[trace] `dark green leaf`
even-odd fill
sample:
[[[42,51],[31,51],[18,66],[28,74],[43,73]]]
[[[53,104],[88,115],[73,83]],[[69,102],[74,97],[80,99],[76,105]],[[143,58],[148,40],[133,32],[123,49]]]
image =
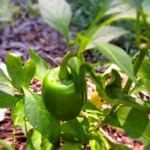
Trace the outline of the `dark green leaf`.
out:
[[[132,150],[126,146],[119,144],[111,143],[112,147],[116,150]]]
[[[100,43],[100,42],[98,43],[96,42],[94,43],[97,47],[111,62],[116,64],[126,73],[127,73],[130,78],[135,82],[136,82],[136,80],[134,74],[132,63],[130,58],[125,52],[125,51],[118,47],[114,45],[106,43]]]
[[[36,65],[36,70],[35,77],[40,80],[42,81],[46,74],[49,70],[49,68],[47,62],[43,59],[37,54],[35,54],[37,53],[33,51],[35,50],[30,49],[30,53],[31,59],[33,59],[35,61]]]
[[[34,61],[35,60],[29,59],[26,63],[23,69],[24,80],[23,85],[24,86],[27,88],[29,88],[29,87],[31,80],[34,76],[36,69],[36,65]]]
[[[124,105],[133,107],[138,109],[142,111],[145,111],[150,112],[150,108],[149,104],[145,104],[147,103],[140,99],[136,99],[130,96],[124,94],[122,90],[121,83],[121,78],[118,72],[114,70],[112,70],[112,80],[106,87],[105,91],[107,94],[107,96],[110,101],[111,102],[115,104],[115,103],[118,104],[124,104]]]
[[[150,120],[148,118],[148,114],[140,111],[137,109],[132,108],[128,107],[120,107],[117,111],[117,113],[118,119],[123,129],[126,131],[127,135],[134,139],[137,139],[142,141],[145,145],[145,147],[150,147]]]
[[[64,34],[68,41],[69,37],[69,24],[71,20],[71,15],[72,15],[70,6],[68,4],[65,0],[46,0],[42,1],[44,0],[39,0],[39,6],[42,14],[47,23],[59,31]]]
[[[145,87],[150,94],[150,66],[142,65],[140,68],[140,69],[138,73],[138,74],[140,77]]]
[[[76,119],[72,120],[71,120],[67,122],[62,125],[62,136],[65,141],[72,142],[77,142],[84,143],[86,142],[88,137],[87,138],[86,132],[82,125],[80,121]]]
[[[57,150],[84,150],[84,146],[78,143],[68,143],[68,142],[64,144],[63,147],[62,147]]]
[[[56,144],[59,140],[60,136],[60,124],[58,120],[57,120],[49,114],[44,105],[42,98],[42,96],[31,92],[29,91],[25,88],[23,88],[25,95],[25,114],[28,120],[34,128],[38,130],[44,137],[48,138],[51,142]]]
[[[16,98],[13,96],[5,92],[0,90],[0,108],[15,108],[16,102],[17,102],[17,98]]]

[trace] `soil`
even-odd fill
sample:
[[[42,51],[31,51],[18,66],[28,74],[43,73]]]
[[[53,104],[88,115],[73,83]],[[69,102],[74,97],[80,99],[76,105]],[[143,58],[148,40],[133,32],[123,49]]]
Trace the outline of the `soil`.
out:
[[[28,13],[22,14],[21,12],[14,14],[14,22],[3,25],[0,29],[0,62],[6,63],[7,55],[9,52],[17,54],[21,56],[24,63],[29,59],[29,49],[30,47],[35,50],[38,54],[48,62],[51,68],[52,68],[60,64],[61,59],[67,51],[67,47],[65,38],[58,32],[49,26],[38,13],[35,15],[29,15]],[[10,110],[5,109],[3,112],[4,116],[0,120],[0,138],[9,144],[14,143],[15,150],[23,150],[25,146],[26,140],[27,140],[20,127],[19,126],[14,133],[14,128],[11,116]],[[126,134],[113,128],[109,126],[104,126],[103,129],[116,143],[127,145],[128,147],[132,147],[133,150],[144,150],[142,143],[137,141],[134,141],[127,137]],[[38,81],[34,79],[31,84],[30,89],[36,92],[41,92],[41,85]],[[13,0],[13,3],[20,6],[25,12],[26,9],[25,4],[20,0]],[[86,52],[85,56],[87,60],[93,62],[90,52]],[[74,35],[78,29],[72,28],[71,34]],[[1,145],[0,148],[1,150]]]

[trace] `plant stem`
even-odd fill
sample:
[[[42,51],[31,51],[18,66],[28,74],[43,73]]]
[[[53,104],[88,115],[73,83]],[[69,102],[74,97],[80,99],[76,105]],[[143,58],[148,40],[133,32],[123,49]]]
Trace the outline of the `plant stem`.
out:
[[[71,50],[73,51],[69,51],[64,57],[60,66],[59,75],[58,74],[59,78],[59,79],[63,80],[69,78],[69,72],[67,66],[67,64],[70,58],[73,57],[77,56],[77,51]]]
[[[150,43],[148,44],[142,49],[141,50],[139,55],[134,66],[134,71],[135,75],[136,75],[142,63],[143,59],[144,59],[147,52],[150,47]],[[132,82],[131,78],[130,80],[129,78],[123,90],[124,93],[127,94],[129,92]]]

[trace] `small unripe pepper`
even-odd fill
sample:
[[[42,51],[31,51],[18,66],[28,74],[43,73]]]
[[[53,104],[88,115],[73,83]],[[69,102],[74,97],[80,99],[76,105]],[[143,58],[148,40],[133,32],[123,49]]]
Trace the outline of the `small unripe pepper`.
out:
[[[76,52],[69,52],[63,59],[60,67],[55,68],[49,71],[47,75],[45,77],[43,81],[43,87],[42,92],[44,104],[45,104],[46,108],[49,112],[51,114],[56,118],[60,120],[70,120],[76,118],[79,114],[86,100],[86,96],[82,96],[87,93],[81,94],[76,90],[75,85],[73,81],[73,77],[69,71],[68,66],[67,68],[67,63],[70,58],[76,56]]]

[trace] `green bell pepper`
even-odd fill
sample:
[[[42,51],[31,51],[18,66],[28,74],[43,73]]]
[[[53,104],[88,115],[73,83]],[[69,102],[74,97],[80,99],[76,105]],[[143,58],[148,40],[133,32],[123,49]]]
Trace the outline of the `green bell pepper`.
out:
[[[50,114],[54,116],[56,118],[60,120],[70,120],[76,118],[79,114],[86,100],[86,95],[85,97],[86,91],[84,94],[80,92],[79,93],[79,89],[77,90],[74,82],[73,81],[73,77],[70,72],[67,65],[68,61],[70,58],[75,56],[77,54],[74,52],[69,52],[64,58],[62,62],[60,67],[55,68],[49,71],[47,75],[45,77],[43,81],[43,87],[42,91],[43,99],[45,105]]]

